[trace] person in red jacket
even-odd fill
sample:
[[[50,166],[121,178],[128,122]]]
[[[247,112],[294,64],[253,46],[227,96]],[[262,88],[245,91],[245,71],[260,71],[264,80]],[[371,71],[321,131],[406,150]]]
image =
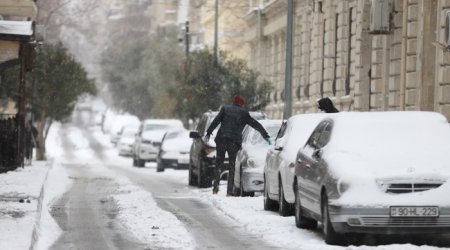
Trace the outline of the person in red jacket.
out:
[[[270,138],[267,132],[261,124],[251,117],[248,111],[242,107],[246,103],[244,98],[236,94],[232,105],[225,105],[221,108],[219,113],[212,122],[208,129],[205,139],[207,141],[214,130],[220,123],[221,125],[215,139],[216,145],[216,167],[214,177],[213,194],[217,194],[219,189],[220,175],[225,158],[225,153],[228,152],[229,162],[229,169],[227,189],[227,196],[234,196],[233,192],[234,174],[234,168],[237,152],[241,148],[242,140],[242,132],[245,126],[248,125],[252,127],[260,133],[266,141],[270,143],[269,138]]]

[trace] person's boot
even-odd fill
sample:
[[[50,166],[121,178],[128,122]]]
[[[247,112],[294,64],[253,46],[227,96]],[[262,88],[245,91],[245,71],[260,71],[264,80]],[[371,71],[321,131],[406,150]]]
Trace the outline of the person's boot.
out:
[[[233,197],[235,195],[232,193],[227,193],[226,196],[229,197]]]
[[[218,189],[213,189],[213,195],[219,194],[218,193]]]

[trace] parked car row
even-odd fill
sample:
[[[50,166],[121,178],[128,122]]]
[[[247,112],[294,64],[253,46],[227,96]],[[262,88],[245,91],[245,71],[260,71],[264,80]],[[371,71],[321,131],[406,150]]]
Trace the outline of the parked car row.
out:
[[[346,244],[346,235],[358,233],[389,234],[445,234],[450,232],[450,200],[443,199],[450,190],[450,126],[446,118],[440,114],[428,112],[353,112],[349,113],[299,115],[291,117],[282,126],[275,140],[275,145],[268,151],[264,173],[265,180],[264,199],[264,209],[269,210],[277,209],[282,216],[295,215],[295,225],[300,228],[316,228],[319,221],[327,244]]]
[[[193,140],[189,138],[189,131],[184,128],[181,120],[169,119],[148,119],[143,121],[137,126],[133,124],[129,124],[123,125],[121,129],[111,135],[111,142],[117,145],[119,156],[130,157],[133,159],[133,166],[143,167],[146,162],[153,161],[157,163],[156,171],[160,172],[165,170],[165,168],[188,168],[189,164],[189,151]]]

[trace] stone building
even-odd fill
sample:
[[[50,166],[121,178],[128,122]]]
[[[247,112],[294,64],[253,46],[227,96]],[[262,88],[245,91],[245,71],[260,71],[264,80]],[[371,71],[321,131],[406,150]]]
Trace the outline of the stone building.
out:
[[[249,44],[244,40],[247,29],[245,21],[242,17],[246,15],[251,5],[251,3],[247,1],[237,0],[218,0],[218,48],[221,50],[226,51],[233,57],[247,60],[249,53]],[[190,5],[189,20],[193,21],[191,31],[194,39],[203,45],[198,48],[207,48],[212,50],[214,46],[215,18],[215,0],[190,0]]]
[[[293,80],[292,85],[293,114],[314,112],[318,112],[316,101],[322,97],[330,97],[339,109],[343,111],[425,110],[440,112],[450,119],[450,54],[447,50],[449,23],[447,16],[450,8],[450,0],[294,0]],[[283,113],[285,76],[287,5],[286,0],[258,1],[249,1],[252,6],[244,18],[247,24],[246,40],[249,44],[251,49],[249,60],[252,67],[260,71],[275,86],[271,96],[271,104],[265,109],[271,118],[281,118]]]

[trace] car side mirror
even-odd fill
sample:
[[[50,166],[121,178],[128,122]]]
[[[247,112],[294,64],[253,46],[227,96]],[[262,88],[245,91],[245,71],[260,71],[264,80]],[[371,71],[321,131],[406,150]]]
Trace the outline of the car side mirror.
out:
[[[201,138],[201,137],[198,131],[192,131],[189,133],[189,137],[193,139],[197,139]]]

